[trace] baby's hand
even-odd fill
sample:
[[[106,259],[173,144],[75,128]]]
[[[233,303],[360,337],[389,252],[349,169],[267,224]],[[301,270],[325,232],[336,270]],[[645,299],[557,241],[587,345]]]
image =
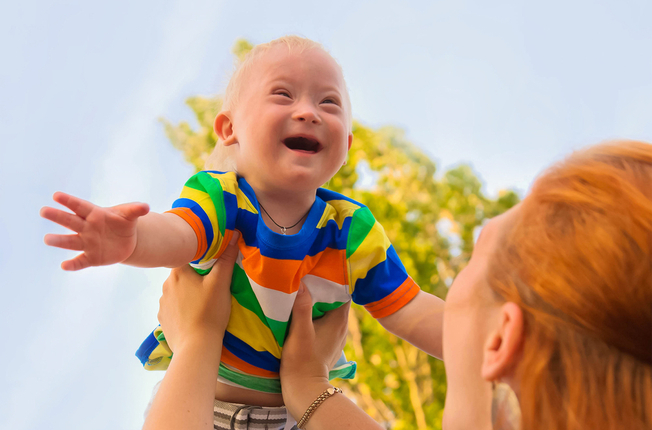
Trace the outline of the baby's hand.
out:
[[[137,219],[149,212],[149,206],[144,203],[130,203],[107,208],[96,206],[89,202],[61,192],[56,192],[53,197],[55,201],[72,210],[74,214],[49,207],[43,207],[40,212],[41,216],[65,227],[78,234],[64,235],[47,234],[44,239],[45,243],[50,246],[79,251],[84,251],[71,260],[64,261],[61,265],[63,270],[74,271],[93,266],[109,265],[122,262],[130,256],[136,247],[137,239]]]

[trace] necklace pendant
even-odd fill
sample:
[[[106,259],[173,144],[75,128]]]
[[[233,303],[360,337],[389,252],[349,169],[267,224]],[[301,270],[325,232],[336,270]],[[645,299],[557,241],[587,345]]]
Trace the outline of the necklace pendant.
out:
[[[282,227],[281,230],[282,231],[282,235],[286,235],[286,231],[287,229],[286,227]]]

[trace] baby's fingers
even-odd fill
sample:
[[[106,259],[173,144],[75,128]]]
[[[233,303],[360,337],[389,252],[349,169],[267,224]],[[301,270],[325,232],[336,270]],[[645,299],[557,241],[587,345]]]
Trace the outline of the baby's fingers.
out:
[[[149,212],[149,205],[145,203],[128,203],[112,207],[111,210],[120,215],[129,221],[134,221],[138,218],[145,215]]]
[[[82,231],[84,224],[84,220],[80,217],[54,208],[48,207],[43,207],[40,211],[40,216],[56,223],[73,231],[78,233]]]
[[[65,235],[47,234],[44,238],[45,244],[51,246],[66,249],[78,251],[83,251],[83,242],[79,235]]]
[[[95,206],[91,203],[82,199],[72,196],[62,192],[57,192],[53,195],[53,199],[57,202],[68,208],[84,219],[88,216]]]
[[[61,269],[68,271],[75,271],[83,269],[91,266],[90,262],[87,257],[85,253],[83,253],[70,260],[64,261],[61,265]]]

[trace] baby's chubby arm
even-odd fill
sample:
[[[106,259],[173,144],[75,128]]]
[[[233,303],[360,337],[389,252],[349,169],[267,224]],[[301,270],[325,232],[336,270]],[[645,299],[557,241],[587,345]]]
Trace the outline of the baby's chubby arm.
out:
[[[378,319],[385,329],[403,339],[432,356],[442,359],[442,333],[444,301],[437,297],[421,290],[410,302],[391,315]]]
[[[197,238],[192,228],[181,218],[173,214],[165,214],[149,213],[149,205],[142,203],[131,203],[105,208],[64,193],[58,192],[53,195],[54,200],[73,211],[72,213],[48,207],[41,208],[40,215],[77,233],[69,235],[46,234],[44,241],[47,245],[83,252],[74,258],[63,262],[61,266],[64,270],[76,271],[92,266],[99,266],[120,263],[143,267],[176,267],[191,261],[197,250]]]

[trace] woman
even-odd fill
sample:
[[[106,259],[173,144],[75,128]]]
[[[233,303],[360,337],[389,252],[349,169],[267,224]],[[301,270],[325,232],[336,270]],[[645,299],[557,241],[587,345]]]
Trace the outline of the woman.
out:
[[[446,429],[491,428],[487,416],[492,412],[494,428],[553,429],[652,429],[652,145],[636,142],[618,142],[589,148],[552,167],[536,181],[529,196],[518,206],[491,221],[483,230],[469,264],[452,285],[447,298],[444,322],[444,353],[448,382],[444,425]],[[161,322],[175,339],[184,339],[184,344],[174,346],[176,365],[170,367],[152,408],[145,428],[212,428],[212,385],[193,392],[201,379],[214,378],[218,368],[201,371],[191,366],[198,361],[207,362],[198,335],[210,335],[218,341],[227,320],[203,300],[227,292],[214,278],[200,280],[185,271],[181,279],[171,281],[161,301]],[[306,429],[381,428],[342,394],[329,395],[321,402],[315,400],[331,386],[327,379],[328,367],[339,349],[345,328],[344,310],[311,325],[309,293],[303,292],[297,296],[290,334],[284,346],[281,371],[284,399],[289,412],[297,418],[314,409],[305,425]],[[494,405],[485,397],[485,386],[492,385]],[[175,400],[170,397],[173,387],[189,385],[187,391],[177,389]],[[161,425],[147,426],[158,417],[165,417]],[[223,277],[229,269],[228,261],[220,268]],[[215,346],[203,346],[216,358]],[[177,426],[165,427],[177,418]],[[203,292],[192,296],[187,291]]]

